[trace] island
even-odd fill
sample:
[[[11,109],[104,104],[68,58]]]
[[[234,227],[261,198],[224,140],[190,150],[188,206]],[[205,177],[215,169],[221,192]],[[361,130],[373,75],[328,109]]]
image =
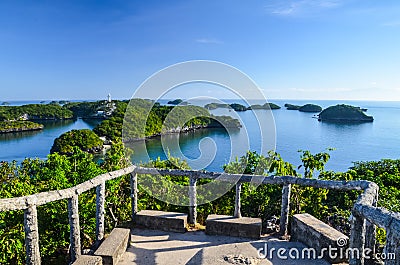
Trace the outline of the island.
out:
[[[230,108],[230,105],[225,103],[211,103],[207,104],[203,107],[209,110],[213,110],[219,108]]]
[[[208,103],[210,104],[206,104],[204,107],[209,110],[213,110],[219,108],[227,108],[232,109],[239,112],[242,111],[253,110],[260,109],[271,110],[276,109],[280,109],[280,106],[277,105],[273,103],[266,103],[262,105],[258,104],[251,105],[250,107],[247,107],[241,104],[235,103],[230,104],[224,103]]]
[[[301,106],[287,103],[283,106],[285,106],[287,110],[299,110]]]
[[[248,107],[248,110],[265,109],[268,110],[268,109],[272,110],[276,109],[280,109],[281,107],[276,104],[272,103],[266,103],[262,105],[258,104],[250,105],[252,106]]]
[[[236,111],[245,111],[249,109],[245,106],[237,103],[233,103],[229,105],[230,107],[231,108]]]
[[[339,122],[371,122],[374,120],[372,116],[369,116],[364,113],[360,107],[350,106],[352,105],[341,104],[339,104],[335,106],[331,106],[325,109],[318,115],[318,120],[320,121]]]
[[[104,137],[108,140],[112,141],[116,141],[122,137],[122,131],[124,131],[124,141],[129,142],[159,136],[165,134],[186,132],[200,129],[211,128],[222,128],[239,129],[241,126],[240,121],[229,116],[215,116],[210,114],[209,110],[203,107],[191,105],[185,106],[171,106],[155,103],[149,100],[139,99],[132,99],[129,104],[121,101],[117,102],[116,109],[113,113],[94,128],[93,131],[99,136]]]
[[[94,154],[99,153],[103,150],[103,141],[92,131],[88,129],[82,129],[80,130],[72,130],[67,132],[63,134],[59,137],[55,139],[52,147],[50,151],[52,153],[56,152],[61,154],[65,154],[69,155],[75,153],[74,147],[76,147],[83,151]]]
[[[286,103],[284,106],[285,106],[287,110],[297,110],[303,112],[320,112],[322,111],[322,107],[318,105],[314,104],[307,104],[303,105],[303,106]]]
[[[73,113],[72,111],[57,104],[27,104],[29,105],[15,106],[0,106],[0,121],[16,121],[23,120],[27,121],[44,120],[56,120],[73,119]]]
[[[174,100],[168,101],[167,105],[168,104],[175,105],[180,105],[178,104],[183,105],[187,105],[189,104],[181,99],[176,99]]]
[[[306,104],[302,106],[298,109],[301,112],[320,112],[322,111],[322,107],[319,106],[314,104]]]
[[[45,127],[41,124],[40,124],[28,121],[0,121],[0,134],[18,132],[29,131],[41,130]]]

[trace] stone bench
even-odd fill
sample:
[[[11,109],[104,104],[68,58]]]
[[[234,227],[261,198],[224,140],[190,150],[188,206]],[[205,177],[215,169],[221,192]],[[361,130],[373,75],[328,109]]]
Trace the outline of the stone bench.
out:
[[[113,265],[117,264],[120,259],[125,252],[130,242],[130,229],[118,228],[114,228],[108,237],[102,242],[100,246],[95,252],[95,256],[101,256],[103,265]]]
[[[102,265],[102,258],[97,256],[82,255],[77,258],[77,260],[71,265]]]
[[[301,242],[310,248],[314,248],[318,256],[322,253],[322,249],[324,249],[324,259],[325,259],[332,263],[340,263],[346,261],[346,253],[349,238],[347,236],[309,214],[305,213],[306,214],[294,214],[291,229],[291,241],[296,241]],[[333,255],[329,256],[329,248],[338,248],[332,251]]]
[[[187,220],[187,214],[180,213],[174,212],[167,212],[151,210],[142,210],[136,214],[135,220],[137,225],[143,226],[147,228],[161,230],[169,232],[186,232]]]
[[[222,215],[208,215],[206,222],[206,234],[213,235],[221,235],[259,239],[261,235],[262,222],[260,218],[254,218],[244,217],[238,218],[230,216]]]

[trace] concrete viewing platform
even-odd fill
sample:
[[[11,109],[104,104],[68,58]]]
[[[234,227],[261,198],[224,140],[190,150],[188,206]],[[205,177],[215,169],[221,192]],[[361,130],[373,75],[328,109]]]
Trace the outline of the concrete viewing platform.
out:
[[[131,230],[131,243],[125,254],[121,258],[118,265],[155,265],[184,264],[191,265],[254,264],[262,265],[275,264],[315,264],[326,265],[331,264],[324,260],[292,259],[278,259],[276,250],[271,259],[260,258],[258,254],[258,249],[262,248],[263,252],[267,243],[267,252],[273,248],[277,249],[282,248],[288,249],[295,248],[299,250],[306,248],[304,244],[297,242],[287,242],[274,237],[267,237],[263,236],[257,240],[252,240],[248,238],[213,235],[207,235],[203,231],[199,231],[180,233],[135,228]]]

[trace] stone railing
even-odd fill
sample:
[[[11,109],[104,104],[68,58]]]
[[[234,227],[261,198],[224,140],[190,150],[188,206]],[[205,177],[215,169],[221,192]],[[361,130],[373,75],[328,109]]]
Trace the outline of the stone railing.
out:
[[[68,200],[68,211],[70,227],[71,260],[73,261],[81,255],[81,247],[78,204],[78,195],[96,187],[96,242],[100,242],[104,238],[105,186],[106,181],[130,174],[131,184],[132,214],[133,221],[137,212],[137,174],[184,176],[190,177],[189,198],[189,224],[196,224],[196,186],[197,180],[202,178],[215,179],[219,177],[221,173],[184,170],[167,170],[132,166],[124,169],[104,174],[68,189],[46,192],[16,198],[0,199],[0,211],[24,210],[25,243],[26,247],[26,264],[40,264],[39,240],[37,214],[37,206],[43,205],[50,202],[66,199]],[[399,214],[376,207],[378,196],[378,187],[375,183],[367,181],[332,181],[300,178],[289,176],[256,176],[264,184],[282,185],[282,199],[280,225],[280,233],[286,236],[288,228],[291,185],[298,185],[302,186],[346,191],[355,190],[362,191],[353,208],[351,222],[351,233],[349,247],[353,249],[357,249],[363,254],[365,248],[375,251],[376,225],[386,229],[387,235],[387,244],[385,248],[385,253],[398,253],[400,234],[400,218]],[[249,175],[225,174],[224,181],[229,181],[229,176],[234,180],[239,179],[236,184],[235,217],[241,218],[240,202],[241,183],[251,182],[255,175]],[[363,255],[359,258],[354,257],[349,260],[349,264],[364,264]],[[397,255],[395,260],[387,260],[384,264],[400,264],[400,256]],[[365,259],[365,264],[370,260]]]

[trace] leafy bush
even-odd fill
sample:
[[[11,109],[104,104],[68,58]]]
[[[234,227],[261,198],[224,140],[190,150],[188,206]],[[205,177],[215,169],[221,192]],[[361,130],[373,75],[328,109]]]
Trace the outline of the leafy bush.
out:
[[[93,156],[76,147],[70,156],[55,153],[48,156],[47,160],[27,159],[19,165],[14,162],[0,162],[0,198],[17,197],[50,190],[62,189],[74,186],[105,172],[119,169],[128,166],[129,162],[124,156],[124,147],[118,138],[106,155],[102,164],[93,163]],[[301,151],[302,165],[296,168],[291,164],[285,161],[276,153],[271,153],[266,157],[253,152],[248,152],[242,157],[224,166],[225,171],[231,173],[239,172],[248,174],[275,175],[290,175],[300,177],[340,180],[366,179],[376,182],[380,188],[380,200],[378,205],[396,211],[400,211],[400,160],[387,160],[368,162],[356,162],[350,170],[344,173],[325,171],[324,167],[330,156],[327,152],[313,154],[308,151]],[[307,212],[320,218],[346,233],[350,232],[347,218],[360,191],[345,192],[317,189],[293,185],[291,213]],[[68,264],[69,229],[66,200],[38,207],[39,228],[41,253],[44,264]],[[24,246],[23,215],[22,211],[0,212],[0,264],[23,264],[25,259]],[[280,215],[281,199],[281,187],[276,185],[262,185],[256,186],[246,183],[242,186],[242,215],[253,217],[261,217],[264,221],[275,215]],[[106,183],[106,230],[109,231],[117,225],[121,225],[130,220],[131,209],[129,175]],[[81,235],[85,249],[93,243],[95,233],[95,191],[91,190],[79,196]],[[235,188],[213,202],[198,206],[198,221],[204,224],[207,215],[212,213],[233,215],[235,190]],[[139,185],[138,202],[139,209],[153,209],[188,213],[188,207],[181,207],[165,203],[151,196]],[[168,168],[188,168],[187,162],[171,157],[167,160],[158,159],[145,165],[149,167]],[[189,178],[184,176],[177,177],[167,176],[166,178],[176,184],[188,185]],[[383,230],[378,230],[379,239],[383,242],[384,234]],[[211,181],[200,179],[198,185]]]

